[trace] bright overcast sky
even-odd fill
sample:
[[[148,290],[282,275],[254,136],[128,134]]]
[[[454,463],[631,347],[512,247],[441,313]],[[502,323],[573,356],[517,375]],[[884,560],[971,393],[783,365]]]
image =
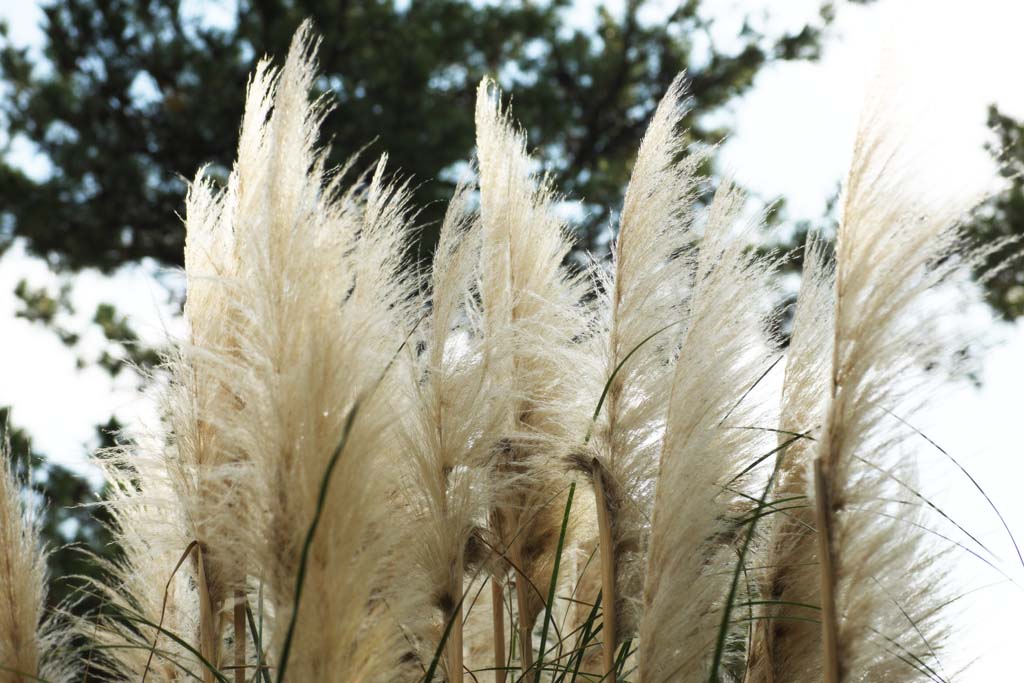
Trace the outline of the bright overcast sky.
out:
[[[857,114],[865,97],[898,94],[915,127],[928,126],[944,153],[956,159],[957,173],[940,175],[923,166],[920,176],[935,187],[953,192],[992,184],[995,170],[984,152],[986,107],[991,101],[1017,116],[1024,116],[1024,91],[1020,78],[1024,49],[1018,33],[1024,22],[1024,3],[1017,0],[927,1],[882,0],[869,7],[843,7],[820,63],[782,63],[761,73],[752,92],[732,108],[737,131],[722,149],[721,163],[765,200],[785,196],[792,217],[818,219],[841,176],[850,150]],[[113,409],[128,424],[147,411],[133,388],[131,373],[112,381],[100,369],[75,370],[75,360],[53,335],[14,317],[15,298],[10,294],[18,280],[26,277],[33,285],[58,282],[40,261],[28,259],[16,245],[0,262],[0,314],[4,347],[0,357],[0,404],[14,404],[16,421],[30,430],[39,449],[64,462],[81,462],[83,446]],[[999,506],[1011,527],[1024,539],[1024,504],[1018,491],[1024,476],[1024,419],[1019,387],[1024,386],[1024,326],[996,325],[980,303],[960,315],[983,357],[982,388],[959,383],[937,397],[917,422],[934,439],[966,465]],[[960,681],[1008,680],[1008,674],[1019,672],[1019,613],[1024,604],[1023,590],[1003,585],[973,593],[960,635],[954,638],[947,673],[974,656],[979,661]],[[78,278],[74,299],[80,311],[89,314],[100,300],[117,303],[150,341],[163,339],[165,326],[176,327],[150,268],[136,267],[108,279],[89,272]],[[966,480],[952,470],[942,456],[925,449],[921,466],[927,482],[950,514],[996,550],[1011,575],[1024,584],[1024,570],[1010,562],[1013,551],[998,521]],[[794,26],[815,13],[819,0],[709,0],[707,13],[723,17],[713,35],[726,43],[743,11],[769,8],[775,26]],[[38,43],[39,10],[28,0],[0,0],[0,15],[9,19],[15,41],[24,44]],[[969,556],[960,561],[963,586],[974,588],[1002,580],[998,574]],[[19,161],[38,164],[24,149],[14,149]],[[880,63],[888,89],[876,84]],[[574,18],[586,23],[587,9]]]

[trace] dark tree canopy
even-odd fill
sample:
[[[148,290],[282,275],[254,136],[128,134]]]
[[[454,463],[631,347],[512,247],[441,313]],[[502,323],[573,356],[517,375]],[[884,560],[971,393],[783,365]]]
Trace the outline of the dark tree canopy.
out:
[[[984,278],[986,299],[993,309],[1009,321],[1024,315],[1024,265],[1021,260],[1022,240],[1024,240],[1024,154],[1024,122],[1018,121],[1002,113],[995,106],[989,109],[988,124],[996,138],[989,148],[1002,163],[1000,172],[1009,184],[1005,191],[996,196],[979,211],[975,219],[967,228],[970,235],[981,245],[997,245],[1003,240],[1002,246],[990,252],[978,274]]]
[[[49,162],[53,174],[38,182],[10,164],[0,164],[0,239],[24,238],[29,249],[63,270],[94,266],[107,271],[148,256],[163,264],[181,264],[183,231],[179,218],[187,179],[204,163],[225,174],[234,154],[246,79],[260,55],[282,56],[297,25],[309,15],[322,36],[320,85],[337,105],[323,129],[338,163],[367,146],[366,157],[387,151],[391,168],[413,179],[429,252],[431,229],[452,189],[452,165],[470,158],[473,145],[473,95],[480,77],[493,73],[514,95],[515,113],[564,192],[593,206],[581,227],[589,237],[607,218],[604,207],[617,206],[639,139],[658,99],[678,72],[687,70],[693,97],[692,134],[696,139],[716,141],[724,134],[703,117],[746,90],[762,67],[773,60],[816,57],[822,27],[831,16],[831,5],[823,7],[820,21],[791,35],[764,36],[749,22],[727,52],[706,47],[711,21],[703,17],[698,0],[683,1],[664,24],[648,25],[639,20],[642,1],[629,0],[622,17],[601,9],[595,32],[566,28],[567,0],[486,4],[457,0],[351,2],[347,0],[240,0],[233,27],[218,28],[183,14],[181,0],[53,0],[45,6],[43,65],[0,39],[0,76],[13,94],[0,105],[10,136],[24,136]]]

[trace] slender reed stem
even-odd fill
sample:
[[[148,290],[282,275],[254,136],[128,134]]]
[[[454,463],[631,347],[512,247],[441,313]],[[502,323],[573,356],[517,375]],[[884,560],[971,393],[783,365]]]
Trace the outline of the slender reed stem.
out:
[[[247,603],[245,592],[241,590],[236,590],[233,615],[234,631],[234,683],[246,683],[246,607]]]
[[[814,466],[815,507],[818,531],[818,549],[821,584],[821,618],[823,633],[823,665],[824,683],[837,683],[841,681],[838,651],[838,627],[835,596],[835,585],[836,579],[834,566],[832,517],[828,489],[828,483],[821,458],[815,458]]]
[[[617,643],[616,629],[617,625],[615,579],[615,556],[612,537],[610,515],[604,489],[604,484],[599,462],[595,459],[592,464],[592,476],[599,535],[603,605],[602,647],[603,681],[615,683],[616,679],[615,662],[615,651]]]
[[[218,647],[219,636],[216,629],[214,611],[210,595],[202,549],[202,545],[196,545],[196,551],[197,573],[200,604],[200,651],[203,657],[214,666],[219,666]],[[213,683],[214,675],[211,666],[203,670],[203,683]]]
[[[495,574],[491,580],[491,591],[493,622],[494,646],[494,675],[495,683],[505,683],[506,677],[506,662],[504,616],[504,603],[503,599],[504,589],[504,581]]]
[[[511,560],[516,569],[517,578],[516,583],[516,593],[519,616],[518,625],[519,632],[522,669],[524,673],[533,667],[534,660],[533,653],[531,624],[527,623],[525,616],[528,612],[528,598],[529,582],[521,570],[522,564],[521,538],[517,538],[510,549]]]
[[[463,582],[462,557],[457,564],[458,565],[452,568],[450,585],[449,590],[453,600],[457,600],[450,614],[445,616],[451,620],[452,625],[447,644],[447,657],[448,683],[459,683],[463,678],[463,613],[461,596],[463,595]]]

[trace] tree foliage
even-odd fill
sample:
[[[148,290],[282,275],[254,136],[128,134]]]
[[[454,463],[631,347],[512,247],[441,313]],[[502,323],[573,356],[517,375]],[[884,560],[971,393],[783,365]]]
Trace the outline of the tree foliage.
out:
[[[645,2],[629,0],[620,14],[599,6],[596,28],[571,28],[569,0],[485,4],[462,1],[239,0],[234,20],[225,28],[186,13],[180,0],[65,0],[45,5],[45,59],[37,64],[29,51],[0,42],[0,76],[12,93],[0,108],[10,135],[26,138],[50,164],[50,174],[35,179],[10,163],[0,166],[3,238],[23,237],[29,249],[62,268],[96,267],[107,271],[148,257],[164,264],[181,264],[183,229],[175,216],[181,209],[186,179],[205,163],[224,174],[235,147],[246,77],[261,54],[280,54],[301,19],[310,15],[322,37],[320,86],[337,106],[324,127],[336,161],[345,160],[373,139],[367,155],[388,151],[391,168],[413,179],[429,252],[441,200],[451,195],[454,165],[468,158],[472,147],[472,96],[481,75],[494,74],[515,94],[517,111],[543,161],[567,193],[593,206],[617,205],[645,121],[677,72],[687,70],[694,111],[688,123],[694,139],[716,142],[725,132],[706,116],[749,88],[760,69],[773,60],[816,57],[828,6],[820,23],[788,35],[765,36],[749,21],[729,47],[719,49],[710,39],[712,23],[697,0],[684,1],[664,22],[643,21]],[[607,218],[596,209],[580,222],[584,233],[592,236]]]
[[[1012,320],[1024,315],[1024,270],[1021,266],[1021,241],[1024,237],[1024,151],[1024,124],[1001,112],[994,106],[989,109],[988,124],[996,139],[988,147],[995,157],[1001,161],[1000,174],[1009,182],[1004,191],[995,196],[977,215],[967,229],[970,235],[981,245],[1002,245],[990,251],[985,261],[978,270],[978,275],[984,278],[986,299],[993,309],[1005,319]]]

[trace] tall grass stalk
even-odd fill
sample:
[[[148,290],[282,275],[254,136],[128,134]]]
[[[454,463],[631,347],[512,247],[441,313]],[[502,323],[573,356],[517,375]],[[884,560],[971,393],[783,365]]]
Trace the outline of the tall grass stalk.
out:
[[[685,253],[694,239],[691,208],[696,187],[696,171],[704,159],[700,154],[683,156],[681,122],[685,112],[683,101],[684,80],[677,78],[660,104],[642,142],[625,197],[618,231],[613,244],[611,269],[596,268],[599,297],[592,386],[604,387],[595,426],[588,428],[587,446],[580,465],[591,477],[597,496],[603,606],[602,675],[614,678],[614,663],[619,641],[636,633],[648,532],[651,491],[657,465],[657,433],[664,425],[675,345],[679,340],[680,326],[669,324],[684,317],[689,260]]]
[[[513,399],[505,419],[506,436],[500,440],[498,471],[503,479],[491,518],[496,524],[496,538],[514,570],[521,665],[526,673],[533,665],[533,626],[544,607],[543,596],[535,587],[548,585],[562,507],[556,504],[566,489],[567,476],[560,458],[576,436],[570,406],[581,400],[572,373],[580,353],[578,338],[587,332],[587,311],[581,304],[586,280],[562,266],[572,244],[555,207],[558,200],[547,177],[537,177],[526,149],[525,136],[514,128],[492,83],[485,80],[478,90],[476,113],[482,235],[480,286],[485,334],[490,342],[508,345],[508,355],[491,361],[490,368],[503,390]]]
[[[772,683],[776,681],[811,683],[822,679],[822,632],[817,625],[791,618],[813,616],[819,603],[818,558],[815,509],[807,504],[766,519],[769,528],[765,542],[765,569],[756,573],[761,601],[756,610],[762,618],[753,624],[750,651],[744,676],[746,683]],[[833,269],[826,256],[822,239],[812,234],[805,248],[803,274],[795,310],[784,375],[778,429],[777,478],[771,494],[774,500],[797,503],[808,500],[813,480],[808,477],[823,419],[831,353],[833,318]]]
[[[814,487],[819,554],[825,680],[837,683],[853,680],[885,680],[908,674],[907,667],[926,675],[938,662],[906,662],[905,652],[931,659],[947,628],[936,617],[941,594],[940,554],[925,543],[920,507],[898,514],[887,500],[907,495],[905,483],[914,481],[909,462],[899,457],[913,433],[892,423],[885,410],[897,406],[913,411],[930,389],[929,366],[944,359],[948,339],[933,323],[939,318],[927,291],[950,277],[964,263],[955,250],[960,238],[954,225],[977,197],[932,196],[912,176],[913,135],[893,125],[885,108],[872,104],[863,114],[843,194],[841,220],[837,235],[833,341],[824,423],[815,462]],[[899,652],[902,659],[881,654]]]
[[[507,675],[507,658],[505,644],[504,583],[495,575],[491,576],[491,601],[493,613],[492,617],[493,623],[492,639],[494,656],[494,677],[495,683],[505,683]]]

